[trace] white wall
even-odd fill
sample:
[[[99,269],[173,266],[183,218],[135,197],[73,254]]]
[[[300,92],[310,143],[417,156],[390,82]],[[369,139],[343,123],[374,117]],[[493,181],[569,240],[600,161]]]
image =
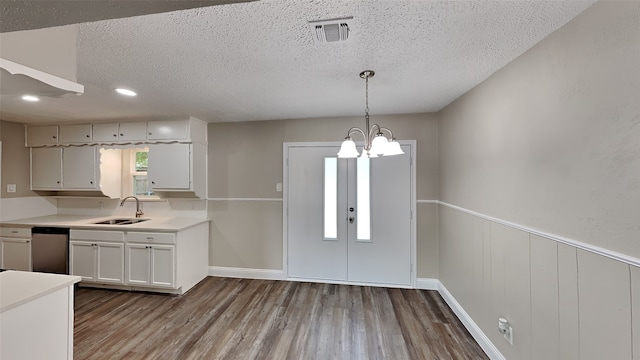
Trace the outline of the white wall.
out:
[[[600,1],[439,113],[439,170],[440,280],[507,359],[640,359],[640,321],[630,316],[640,310],[640,260],[640,1]],[[505,316],[514,326],[514,345],[510,346],[497,331],[497,316]]]

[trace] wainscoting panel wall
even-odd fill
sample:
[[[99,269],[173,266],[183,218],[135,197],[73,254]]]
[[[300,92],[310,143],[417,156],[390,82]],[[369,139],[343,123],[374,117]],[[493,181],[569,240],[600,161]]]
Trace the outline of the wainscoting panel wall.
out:
[[[531,287],[531,343],[532,359],[551,359],[559,355],[559,329],[558,276],[558,249],[557,242],[534,235],[530,235]]]
[[[492,274],[501,274],[497,278],[504,279],[504,293],[493,292],[495,303],[501,303],[501,307],[495,309],[497,315],[494,319],[494,328],[497,328],[498,317],[505,317],[510,323],[515,333],[513,346],[505,347],[502,353],[507,359],[515,359],[519,358],[518,354],[529,354],[531,350],[531,294],[529,258],[528,254],[529,246],[529,238],[527,233],[499,224],[491,223]],[[507,344],[503,337],[499,342]],[[493,256],[495,248],[497,256]]]
[[[632,359],[631,327],[630,280],[630,272],[629,265],[598,255],[578,249],[579,326],[580,336],[580,354],[582,360],[615,359]]]
[[[579,359],[579,324],[578,297],[578,278],[577,255],[577,248],[563,244],[557,244],[558,252],[557,260],[558,278],[558,305],[559,341],[560,345],[559,352],[560,358],[570,360]]]
[[[640,268],[634,266],[630,266],[631,273],[630,271],[632,286],[631,288],[632,292],[631,296],[632,298],[631,306],[632,310],[632,330],[633,351],[634,359],[640,359]]]
[[[498,221],[493,221],[482,215],[442,203],[439,207],[440,241],[440,280],[506,359],[556,359],[561,360],[582,359],[640,359],[640,320],[640,269],[625,262],[559,242],[550,234],[548,238]],[[498,317],[505,317],[513,328],[513,345],[509,344],[497,330]]]

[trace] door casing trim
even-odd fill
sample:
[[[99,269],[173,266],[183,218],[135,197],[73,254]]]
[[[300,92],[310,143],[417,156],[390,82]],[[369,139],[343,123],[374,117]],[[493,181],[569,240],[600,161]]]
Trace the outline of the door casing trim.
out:
[[[288,154],[290,148],[303,147],[339,147],[342,142],[283,142],[283,179],[283,203],[282,212],[283,225],[282,223],[283,241],[282,245],[283,253],[283,278],[292,281],[297,280],[289,277],[288,268],[288,200]],[[416,219],[417,201],[416,195],[417,191],[416,178],[416,170],[417,140],[399,140],[400,145],[410,146],[411,165],[410,166],[411,192],[410,196],[411,202],[410,237],[410,263],[409,265],[411,269],[410,286],[415,288],[417,279],[417,223]],[[362,283],[350,282],[341,282],[342,284],[359,285]],[[362,146],[363,143],[356,142],[356,146]]]

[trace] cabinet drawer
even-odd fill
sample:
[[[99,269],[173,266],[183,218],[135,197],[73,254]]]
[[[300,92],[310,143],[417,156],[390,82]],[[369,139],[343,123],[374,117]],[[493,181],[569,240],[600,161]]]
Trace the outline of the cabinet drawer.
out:
[[[108,231],[92,230],[78,230],[70,229],[70,239],[75,240],[100,241],[124,242],[124,232],[120,231]]]
[[[139,232],[127,232],[125,236],[126,241],[129,242],[154,243],[161,244],[175,244],[176,240],[175,233],[161,233]]]
[[[31,228],[19,228],[5,227],[1,227],[0,230],[0,236],[4,237],[8,237],[31,238]]]

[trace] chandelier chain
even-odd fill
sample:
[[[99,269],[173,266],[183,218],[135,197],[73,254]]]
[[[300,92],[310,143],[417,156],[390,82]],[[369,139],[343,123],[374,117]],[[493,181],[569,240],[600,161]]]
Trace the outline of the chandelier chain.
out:
[[[365,78],[366,86],[366,96],[365,113],[367,117],[369,115],[369,111],[368,98],[369,94],[368,85],[369,75],[367,74]]]

